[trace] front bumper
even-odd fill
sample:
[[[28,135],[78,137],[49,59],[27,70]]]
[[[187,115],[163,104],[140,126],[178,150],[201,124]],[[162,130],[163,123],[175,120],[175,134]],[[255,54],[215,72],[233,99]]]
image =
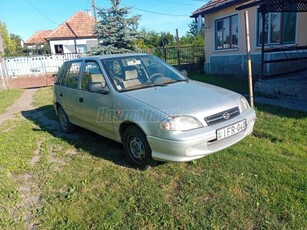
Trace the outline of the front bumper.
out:
[[[150,136],[147,137],[148,142],[152,150],[152,156],[155,160],[164,161],[183,162],[187,161],[191,161],[205,156],[221,150],[230,146],[238,142],[251,133],[255,124],[256,116],[255,112],[252,108],[247,110],[234,119],[215,125],[211,127],[205,127],[199,130],[202,133],[188,138],[184,140],[173,140]],[[247,126],[246,129],[234,135],[224,139],[217,141],[216,138],[216,130],[226,126],[232,123],[237,122],[246,118],[246,122]]]

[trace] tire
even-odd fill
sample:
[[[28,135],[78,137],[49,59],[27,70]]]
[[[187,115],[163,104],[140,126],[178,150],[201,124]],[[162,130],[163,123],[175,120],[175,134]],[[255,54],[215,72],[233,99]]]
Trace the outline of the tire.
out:
[[[70,133],[74,131],[75,129],[75,125],[74,125],[70,122],[68,117],[62,107],[60,106],[58,109],[58,116],[61,128],[64,133]]]
[[[123,146],[126,157],[128,163],[134,167],[142,170],[146,170],[157,165],[157,161],[152,158],[152,152],[145,135],[138,127],[134,126],[129,126],[125,131],[123,135]]]

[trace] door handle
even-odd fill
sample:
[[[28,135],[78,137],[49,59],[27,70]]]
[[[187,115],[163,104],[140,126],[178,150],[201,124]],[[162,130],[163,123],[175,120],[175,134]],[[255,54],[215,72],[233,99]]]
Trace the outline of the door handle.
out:
[[[63,97],[63,93],[60,93],[60,97]]]
[[[79,102],[83,103],[83,97],[80,97],[79,100]]]

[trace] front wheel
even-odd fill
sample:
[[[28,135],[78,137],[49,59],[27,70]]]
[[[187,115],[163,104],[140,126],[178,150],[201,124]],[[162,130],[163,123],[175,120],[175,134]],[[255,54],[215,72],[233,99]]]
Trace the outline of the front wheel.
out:
[[[123,138],[123,146],[127,161],[134,167],[143,170],[145,170],[156,165],[157,161],[154,160],[151,155],[152,155],[151,149],[147,141],[145,134],[138,128],[134,126],[129,126],[124,133]]]

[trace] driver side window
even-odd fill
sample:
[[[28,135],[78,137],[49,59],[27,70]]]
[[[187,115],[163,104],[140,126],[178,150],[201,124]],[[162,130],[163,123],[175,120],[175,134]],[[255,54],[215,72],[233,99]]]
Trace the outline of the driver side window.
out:
[[[165,74],[164,68],[165,68],[162,64],[155,60],[149,59],[144,61],[146,67],[149,74],[149,76],[151,76],[157,73],[161,73]]]
[[[88,88],[89,84],[94,83],[101,83],[104,88],[106,86],[105,79],[99,66],[97,62],[93,61],[87,61],[86,60],[85,65],[81,74],[82,74],[81,86],[81,90],[85,90],[88,91]]]

